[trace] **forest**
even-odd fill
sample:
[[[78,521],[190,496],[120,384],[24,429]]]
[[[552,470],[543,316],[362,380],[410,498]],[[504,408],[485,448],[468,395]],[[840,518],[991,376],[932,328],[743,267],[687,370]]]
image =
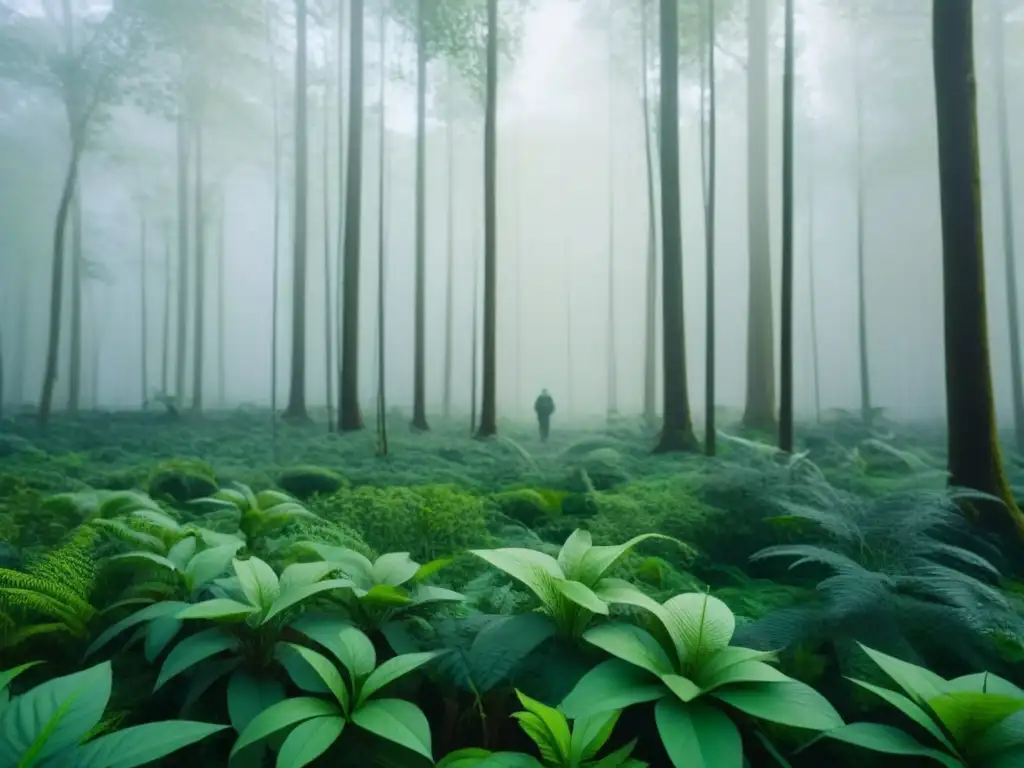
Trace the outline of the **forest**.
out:
[[[0,0],[0,768],[132,768],[139,766],[466,768],[1021,768],[1024,758],[1024,389],[1016,249],[1024,212],[1014,195],[1024,184],[1024,0]]]

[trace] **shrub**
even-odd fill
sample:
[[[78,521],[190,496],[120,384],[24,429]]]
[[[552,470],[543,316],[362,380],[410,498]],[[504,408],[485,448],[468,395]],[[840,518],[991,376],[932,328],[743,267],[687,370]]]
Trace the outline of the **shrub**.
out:
[[[314,466],[300,466],[285,471],[277,480],[277,485],[284,490],[299,499],[305,501],[317,495],[329,495],[335,493],[345,486],[345,480],[340,475],[328,469]]]
[[[149,494],[155,498],[163,498],[182,503],[213,495],[218,489],[213,468],[208,464],[196,459],[179,459],[162,462],[155,467],[151,473],[147,484]]]

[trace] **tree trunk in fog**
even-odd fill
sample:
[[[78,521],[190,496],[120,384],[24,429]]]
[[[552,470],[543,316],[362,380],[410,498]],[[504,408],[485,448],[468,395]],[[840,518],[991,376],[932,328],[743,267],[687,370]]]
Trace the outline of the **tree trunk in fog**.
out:
[[[218,355],[218,408],[224,408],[226,404],[226,308],[227,304],[225,274],[226,218],[224,195],[222,190],[220,197],[217,221],[217,280],[218,290],[217,315],[218,341],[217,345]]]
[[[273,457],[276,464],[278,447],[277,439],[278,423],[277,407],[278,385],[278,351],[279,305],[280,289],[279,285],[280,263],[281,152],[280,110],[276,66],[276,60],[273,59],[270,76],[271,104],[272,108],[273,162],[272,267],[271,353],[270,390],[272,444]],[[265,26],[266,40],[269,50],[274,51],[274,41],[269,4],[265,8]]]
[[[140,367],[141,405],[142,409],[147,409],[149,388],[148,377],[148,315],[146,259],[147,255],[147,231],[145,213],[140,211],[140,286]]]
[[[615,293],[615,220],[614,133],[614,75],[613,36],[614,0],[609,0],[608,53],[608,102],[607,106],[608,150],[608,230],[607,234],[608,244],[607,284],[608,296],[607,343],[608,364],[607,369],[607,385],[608,389],[607,414],[609,420],[618,413],[616,336]]]
[[[1011,154],[1006,88],[1005,11],[1003,0],[994,0],[992,11],[992,41],[996,75],[997,122],[999,141],[999,161],[1002,197],[1002,213],[1005,271],[1010,341],[1010,354],[1016,448],[1024,453],[1024,380],[1022,371],[1021,340],[1017,288],[1013,185],[1011,171]]]
[[[648,207],[648,217],[645,310],[645,347],[643,412],[645,423],[653,427],[657,420],[656,397],[656,341],[657,325],[656,321],[657,287],[657,232],[653,153],[651,135],[652,130],[650,117],[651,107],[648,79],[648,40],[649,0],[642,0],[642,22],[641,51],[643,63],[642,70],[643,116]]]
[[[497,279],[496,156],[497,152],[496,131],[498,64],[497,48],[498,24],[497,0],[487,0],[486,95],[484,137],[484,297],[483,354],[483,374],[480,423],[476,435],[479,439],[497,435],[496,412],[496,356],[497,332],[496,323]]]
[[[479,364],[479,319],[480,297],[480,272],[481,250],[480,221],[478,216],[474,224],[472,249],[473,259],[472,311],[471,354],[471,377],[470,434],[474,434],[476,427],[478,396]]]
[[[177,312],[175,383],[174,399],[177,406],[183,409],[185,400],[185,392],[188,320],[189,248],[190,223],[189,218],[189,153],[188,118],[185,111],[185,103],[183,98],[177,120],[177,204],[178,228],[178,259]]]
[[[170,338],[172,292],[171,287],[171,244],[169,235],[165,234],[164,273],[164,295],[162,341],[161,370],[161,394],[165,396],[169,394]]]
[[[206,256],[206,229],[207,215],[204,196],[203,119],[200,113],[195,122],[195,167],[194,171],[195,195],[195,230],[194,234],[195,256],[194,319],[192,402],[191,409],[195,414],[203,410],[203,395],[205,328]]]
[[[379,48],[379,59],[382,68],[379,83],[379,102],[380,108],[378,158],[378,232],[377,327],[377,369],[376,420],[379,456],[387,456],[389,451],[388,444],[386,384],[386,309],[385,305],[386,257],[386,221],[385,214],[386,164],[386,79],[384,65],[386,61],[386,4],[381,3],[379,22],[380,33]]]
[[[323,109],[323,130],[322,191],[324,239],[323,264],[324,293],[325,367],[326,400],[328,432],[333,432],[335,427],[333,405],[334,394],[333,390],[334,360],[334,339],[333,332],[335,321],[332,310],[332,293],[331,264],[332,258],[330,212],[330,187],[329,164],[330,148],[329,131],[330,121],[328,115],[330,84],[325,82]]]
[[[298,422],[310,421],[306,406],[306,335],[307,231],[308,167],[307,18],[307,0],[296,0],[296,42],[295,64],[296,80],[295,103],[295,166],[292,309],[292,342],[289,399],[284,418]]]
[[[793,378],[793,286],[794,280],[793,237],[794,93],[795,46],[794,35],[794,0],[786,0],[785,13],[785,52],[783,97],[782,222],[782,252],[780,350],[780,370],[779,449],[791,454],[794,449]]]
[[[21,276],[17,302],[16,343],[13,362],[13,386],[11,394],[11,401],[20,408],[24,403],[24,386],[27,367],[27,349],[29,345],[30,326],[31,268],[25,265]]]
[[[416,35],[417,57],[417,113],[415,178],[416,192],[415,215],[415,276],[414,381],[412,429],[422,431],[430,430],[426,417],[425,394],[425,346],[426,342],[425,323],[425,259],[426,243],[425,238],[426,216],[426,93],[427,65],[425,9],[426,0],[417,0],[417,31]]]
[[[345,131],[346,119],[344,52],[346,13],[349,4],[339,3],[338,18],[337,57],[338,150],[338,217],[336,241],[335,310],[335,373],[340,395],[342,371],[343,318],[342,300],[343,294],[343,262],[346,208],[346,135]]]
[[[447,198],[446,252],[445,345],[443,404],[443,416],[446,421],[451,418],[453,361],[454,287],[454,116],[451,104],[451,92],[448,96],[446,123]],[[447,89],[452,90],[452,75],[450,62],[448,66]]]
[[[75,414],[79,409],[81,402],[82,379],[83,375],[82,366],[83,309],[84,290],[83,267],[83,221],[81,199],[81,184],[79,183],[72,202],[72,217],[71,274],[71,302],[69,382],[68,411]]]
[[[364,426],[358,397],[359,365],[359,304],[363,115],[363,81],[364,69],[363,42],[364,0],[352,0],[350,7],[350,52],[349,127],[346,176],[343,299],[342,364],[339,404],[339,431],[361,430]]]
[[[706,283],[705,344],[705,423],[704,445],[706,456],[716,455],[715,399],[716,364],[715,319],[715,230],[717,181],[716,174],[717,114],[715,64],[715,17],[714,0],[708,0],[702,11],[705,16],[705,32],[701,36],[702,45],[701,60],[701,134],[702,168],[704,180]],[[705,129],[705,108],[708,112]],[[709,102],[705,107],[705,92]]]
[[[865,191],[863,119],[864,115],[862,74],[859,50],[855,51],[855,73],[857,172],[856,224],[857,230],[857,278],[858,300],[858,341],[861,403],[861,418],[866,425],[871,423],[873,414],[871,397],[867,329],[865,248]],[[859,32],[854,38],[859,41]]]
[[[693,430],[687,388],[683,294],[680,175],[680,157],[678,127],[678,58],[679,54],[678,7],[676,0],[660,0],[660,61],[661,93],[660,126],[661,140],[660,169],[662,218],[662,243],[663,277],[662,281],[664,414],[661,437],[654,451],[660,452],[697,450],[698,446]]]
[[[774,432],[776,427],[775,410],[774,351],[771,266],[771,243],[769,179],[769,70],[769,8],[765,0],[749,0],[747,33],[749,50],[747,72],[748,130],[748,246],[749,268],[747,335],[746,401],[743,424],[746,428],[766,432]]]
[[[1024,535],[1024,517],[1016,505],[1003,468],[996,426],[987,331],[977,122],[973,40],[973,3],[969,0],[933,0],[933,62],[936,98],[942,225],[949,481],[951,486],[968,487],[999,497],[1005,504],[980,504],[974,509],[985,526],[1018,536]]]
[[[814,395],[816,422],[821,423],[820,370],[820,360],[818,338],[816,302],[815,255],[815,223],[814,164],[813,141],[814,135],[812,127],[808,132],[808,160],[807,207],[808,235],[807,257],[808,261],[808,284],[810,309],[810,326],[812,341],[812,357],[814,384]]]

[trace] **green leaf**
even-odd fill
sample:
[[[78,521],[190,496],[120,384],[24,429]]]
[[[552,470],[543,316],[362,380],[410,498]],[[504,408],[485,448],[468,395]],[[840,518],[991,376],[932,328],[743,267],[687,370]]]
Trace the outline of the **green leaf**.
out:
[[[252,719],[233,747],[230,755],[232,758],[245,747],[293,725],[318,717],[337,717],[343,714],[336,703],[310,697],[298,697],[284,700],[263,711]]]
[[[257,612],[257,608],[252,605],[225,598],[215,598],[198,603],[190,605],[175,614],[175,618],[187,620],[207,619],[225,621],[233,621],[245,618]]]
[[[241,666],[243,660],[237,656],[212,660],[197,667],[189,678],[188,690],[181,708],[182,714],[186,713],[206,694],[209,689],[223,677]]]
[[[669,692],[661,682],[633,665],[618,659],[611,659],[599,664],[581,678],[558,708],[567,718],[576,719],[623,709],[631,705],[655,700],[666,696]]]
[[[566,540],[561,548],[557,558],[557,563],[567,578],[574,578],[585,555],[592,547],[592,537],[588,531],[581,529],[576,529]]]
[[[466,599],[465,595],[445,588],[428,585],[416,585],[411,595],[411,600],[416,605],[421,605],[438,602],[460,602]]]
[[[75,768],[132,768],[149,764],[225,729],[227,726],[183,720],[175,720],[142,724],[107,734],[89,742],[76,750],[74,760]]]
[[[145,561],[149,563],[155,564],[173,572],[178,570],[176,564],[166,557],[151,552],[139,550],[137,551],[119,554],[107,558],[107,563],[123,561]]]
[[[588,764],[590,768],[648,768],[647,763],[635,759],[631,759],[631,755],[639,740],[635,738],[629,742],[595,763]]]
[[[719,710],[700,702],[685,704],[673,699],[663,699],[655,705],[655,718],[659,735],[673,766],[677,768],[743,768],[742,740],[736,726],[728,716]]]
[[[623,622],[608,622],[587,630],[583,636],[584,640],[610,654],[650,672],[657,677],[673,673],[674,669],[670,659],[661,646],[649,633],[637,626]]]
[[[158,690],[172,678],[203,661],[225,651],[238,649],[239,641],[234,637],[226,633],[219,626],[199,632],[185,639],[172,649],[165,660],[153,690]]]
[[[974,742],[970,746],[971,755],[976,759],[985,759],[1008,752],[1016,752],[1024,749],[1024,712],[1020,712],[1006,718],[990,728]]]
[[[415,584],[419,584],[432,577],[453,562],[453,557],[442,557],[421,565],[410,581]]]
[[[816,730],[829,730],[843,725],[842,718],[823,696],[808,685],[794,680],[786,682],[743,684],[713,691],[711,695],[753,717],[785,725]]]
[[[473,748],[468,748],[455,751],[446,756],[437,764],[437,768],[546,768],[533,757],[522,753],[513,753],[509,752],[493,753],[483,749]]]
[[[526,711],[513,714],[523,729],[537,746],[543,759],[547,761],[562,764],[566,763],[569,759],[572,741],[570,730],[565,718],[560,712],[537,701],[516,690],[516,694]]]
[[[327,545],[316,542],[304,542],[302,546],[313,551],[324,560],[335,565],[347,576],[355,581],[360,587],[367,589],[374,584],[372,576],[373,564],[369,559],[357,552],[347,548]]]
[[[557,627],[549,618],[538,613],[526,613],[501,617],[485,626],[475,637],[468,652],[467,660],[475,687],[480,694],[490,691],[508,679],[516,666],[557,632]],[[443,660],[441,664],[456,656],[454,654]]]
[[[262,623],[266,623],[284,611],[317,594],[337,589],[350,588],[354,586],[352,581],[347,579],[333,579],[291,588],[287,591],[283,590],[273,603],[263,619]]]
[[[426,717],[417,706],[407,701],[396,699],[375,699],[367,702],[352,713],[351,720],[355,725],[380,737],[400,745],[423,756],[432,761],[430,728]]]
[[[787,682],[792,679],[774,667],[760,661],[750,660],[741,662],[726,667],[713,676],[701,676],[701,688],[707,691],[727,685],[743,683],[758,683]]]
[[[361,688],[356,706],[360,706],[373,695],[392,682],[408,674],[414,670],[430,662],[447,651],[431,651],[425,652],[405,654],[397,656],[384,662],[370,673]]]
[[[262,611],[267,611],[280,594],[280,587],[278,577],[272,568],[264,561],[256,557],[252,557],[247,560],[233,560],[233,565],[242,590],[248,601]]]
[[[173,563],[176,570],[180,572],[184,572],[189,562],[196,553],[197,545],[197,541],[194,536],[190,535],[182,539],[172,546],[168,552],[167,559]]]
[[[676,646],[679,661],[695,671],[700,669],[702,664],[727,647],[735,630],[735,619],[733,613],[721,600],[708,594],[686,593],[674,597],[664,603],[658,615]]]
[[[161,512],[154,509],[141,509],[133,512],[132,516],[145,520],[166,531],[171,532],[180,532],[184,530],[179,523],[169,516]]]
[[[925,729],[951,752],[955,752],[955,749],[941,729],[927,712],[908,698],[899,693],[859,680],[848,678],[857,685],[876,694],[891,705],[898,709],[916,723]]]
[[[522,583],[533,592],[543,601],[549,600],[548,586],[552,577],[558,580],[565,578],[556,560],[545,554],[537,551],[523,548],[504,548],[488,550],[470,550],[470,552]]]
[[[279,681],[268,675],[255,675],[243,669],[239,669],[232,674],[227,684],[227,703],[230,722],[237,733],[242,733],[251,721],[262,711],[285,699],[286,695],[284,688]]]
[[[34,661],[25,663],[11,669],[0,672],[0,691],[5,691],[12,681],[24,672],[33,667],[43,663],[40,661]]]
[[[660,677],[662,681],[668,689],[672,691],[681,702],[687,703],[700,696],[702,692],[701,688],[692,681],[685,677],[673,674],[667,674]]]
[[[620,710],[611,713],[577,719],[574,723],[571,736],[570,761],[575,764],[592,759],[602,749],[609,739],[621,714]]]
[[[704,687],[706,687],[704,681],[721,674],[727,667],[747,661],[760,661],[765,662],[777,660],[777,655],[773,652],[758,651],[746,648],[730,646],[721,650],[702,664],[694,678]]]
[[[640,608],[656,615],[661,606],[658,602],[651,598],[627,581],[614,578],[603,578],[597,582],[594,588],[594,593],[602,600],[610,604],[628,605]]]
[[[859,644],[862,649],[873,661],[917,703],[921,704],[946,692],[948,685],[944,679],[929,670],[892,657],[863,645]]]
[[[944,694],[926,702],[958,744],[966,744],[999,722],[1024,709],[1024,699],[998,694],[961,691]]]
[[[591,547],[582,558],[574,578],[589,586],[596,584],[599,579],[623,557],[636,546],[646,540],[657,539],[668,541],[677,541],[671,537],[653,533],[649,533],[636,536],[624,543],[619,545]]]
[[[87,649],[85,653],[86,657],[90,656],[108,643],[114,638],[126,630],[141,623],[153,620],[161,617],[173,615],[188,605],[183,602],[169,601],[152,604],[126,617],[107,628]]]
[[[928,757],[950,768],[965,768],[965,763],[941,751],[923,746],[914,738],[902,730],[886,725],[871,723],[851,723],[826,732],[807,745],[803,749],[823,738],[828,738],[874,751],[890,754]]]
[[[340,674],[331,661],[319,653],[300,645],[288,643],[279,643],[276,649],[285,654],[293,654],[301,659],[315,674],[325,687],[336,699],[343,712],[347,714],[349,710],[349,692]],[[299,680],[294,680],[299,687],[304,687]],[[289,672],[296,665],[288,665]]]
[[[376,655],[372,642],[363,632],[347,621],[332,616],[307,614],[299,617],[290,627],[303,634],[331,651],[346,668],[353,678],[360,679],[370,674],[376,665]]]
[[[290,732],[279,751],[276,764],[277,768],[302,768],[315,760],[327,751],[342,734],[346,721],[340,716],[324,716],[304,721]]]
[[[49,680],[13,698],[4,709],[0,730],[0,754],[23,758],[21,765],[31,766],[40,763],[79,743],[101,720],[111,694],[112,674],[110,662],[104,662],[79,672]]]
[[[590,588],[577,581],[557,579],[553,581],[554,587],[565,597],[573,603],[595,614],[608,615],[609,611],[608,605],[594,594]]]
[[[144,654],[147,662],[154,663],[176,636],[183,626],[185,622],[173,616],[165,616],[152,620],[145,631]]]
[[[320,561],[308,563],[295,563],[286,567],[280,576],[280,590],[282,594],[286,594],[293,589],[310,585],[320,581],[337,568],[329,563]]]
[[[401,589],[392,585],[379,584],[372,587],[364,593],[359,595],[359,601],[368,605],[393,608],[412,605],[414,601]]]
[[[989,672],[982,672],[962,676],[948,681],[947,686],[947,691],[966,691],[992,693],[1024,698],[1024,690],[1004,679]]]
[[[185,575],[191,592],[197,590],[214,579],[223,575],[228,569],[234,556],[243,544],[238,542],[234,544],[228,544],[212,547],[201,551],[192,558],[185,569]]]
[[[375,583],[396,586],[402,585],[413,578],[419,570],[419,565],[412,560],[408,552],[395,552],[382,555],[374,562],[371,572],[372,579]]]

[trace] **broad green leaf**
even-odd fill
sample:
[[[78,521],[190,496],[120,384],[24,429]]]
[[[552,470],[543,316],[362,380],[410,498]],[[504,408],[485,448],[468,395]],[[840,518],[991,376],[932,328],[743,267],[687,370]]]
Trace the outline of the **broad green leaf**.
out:
[[[199,632],[185,639],[173,648],[163,663],[154,691],[158,690],[172,678],[201,662],[224,651],[235,650],[239,647],[239,641],[234,637],[226,633],[219,626]]]
[[[186,620],[208,619],[228,622],[243,619],[257,612],[257,608],[252,605],[224,598],[216,598],[190,605],[175,614],[175,618]]]
[[[353,582],[348,579],[331,579],[302,586],[294,587],[286,591],[282,590],[280,594],[270,607],[263,619],[264,624],[286,610],[317,594],[333,590],[353,587]]]
[[[296,655],[313,671],[331,694],[333,694],[343,712],[348,713],[349,709],[349,692],[340,674],[332,662],[320,653],[296,644],[286,643],[279,643],[277,648]]]
[[[299,617],[290,627],[303,634],[331,651],[346,668],[354,678],[360,679],[370,674],[376,665],[376,655],[372,642],[363,632],[347,621],[333,616],[318,614],[307,614]]]
[[[183,531],[182,527],[179,523],[169,516],[155,509],[141,509],[133,512],[132,516],[149,522],[166,531],[177,532]]]
[[[323,680],[309,664],[309,663],[291,648],[289,643],[279,642],[275,646],[275,658],[285,669],[292,681],[298,688],[307,693],[319,694],[328,696],[332,695],[331,691]]]
[[[39,661],[35,661],[25,663],[13,668],[0,672],[0,691],[7,689],[11,682],[24,672],[33,667],[43,663]]]
[[[198,742],[217,732],[224,730],[227,726],[182,720],[175,720],[138,725],[104,735],[78,748],[75,753],[74,768],[133,768],[150,764],[182,748]]]
[[[570,762],[579,763],[595,757],[608,741],[622,712],[615,712],[577,719],[573,724],[571,737]]]
[[[735,619],[733,613],[721,600],[708,594],[686,593],[674,597],[665,602],[658,614],[675,645],[681,663],[696,671],[717,653],[727,647],[735,630]]]
[[[266,489],[256,494],[255,498],[257,506],[262,509],[267,510],[283,504],[294,504],[298,505],[295,498],[283,492],[272,489]]]
[[[189,562],[196,553],[197,543],[195,536],[189,535],[182,539],[172,546],[168,552],[167,559],[173,563],[177,571],[184,572]]]
[[[629,605],[640,608],[656,615],[661,606],[658,602],[651,598],[627,581],[615,578],[603,578],[597,582],[594,588],[594,593],[602,600],[610,604]]]
[[[702,691],[700,687],[687,678],[679,675],[671,674],[667,674],[660,677],[662,681],[668,689],[672,691],[681,702],[687,703],[701,695]]]
[[[822,695],[806,684],[793,680],[783,682],[742,684],[712,691],[711,695],[753,717],[785,725],[813,730],[829,730],[843,725],[843,720],[830,703]]]
[[[716,674],[711,676],[701,676],[701,688],[707,691],[728,685],[743,683],[761,683],[784,682],[790,681],[792,679],[776,668],[762,662],[754,660],[740,662],[726,667]]]
[[[158,565],[170,571],[178,571],[177,567],[174,562],[166,557],[147,551],[140,550],[137,551],[119,554],[107,558],[107,563],[123,561],[143,561]]]
[[[641,628],[628,623],[615,621],[601,624],[586,631],[583,636],[584,640],[612,655],[648,671],[658,677],[673,673],[674,669],[670,659],[658,642],[651,635]]]
[[[190,675],[188,690],[181,708],[182,715],[189,711],[207,692],[215,684],[223,677],[241,666],[243,660],[239,656],[211,660],[202,664]]]
[[[264,612],[268,610],[278,597],[280,593],[280,587],[278,577],[272,568],[264,561],[256,557],[252,557],[247,560],[233,559],[233,566],[243,592],[249,602]]]
[[[408,606],[414,603],[413,599],[398,587],[392,585],[378,584],[361,594],[357,591],[360,601],[369,605],[394,608]]]
[[[557,628],[550,618],[538,613],[526,613],[501,617],[484,627],[473,640],[467,657],[476,690],[481,693],[491,691],[508,678],[520,662],[556,634]]]
[[[493,754],[489,750],[471,747],[457,750],[446,755],[437,763],[436,768],[478,768],[483,764],[484,760]]]
[[[988,672],[982,672],[962,676],[948,681],[947,686],[948,691],[966,691],[992,693],[1015,697],[1024,698],[1024,690],[1010,682],[998,676]]]
[[[421,565],[410,581],[415,584],[419,584],[435,575],[453,562],[453,557],[442,557]]]
[[[979,759],[1009,752],[1016,752],[1024,749],[1024,712],[1018,712],[1006,718],[990,728],[969,746],[972,756]]]
[[[100,722],[111,694],[112,674],[110,662],[104,662],[79,672],[46,681],[15,697],[5,706],[0,728],[0,756],[30,757],[31,761],[23,764],[31,767],[75,745]]]
[[[542,719],[534,713],[521,711],[513,713],[511,717],[516,720],[528,738],[534,743],[535,747],[540,754],[543,762],[548,765],[563,765],[567,763],[561,747]]]
[[[927,704],[940,720],[957,743],[966,744],[997,723],[1024,709],[1024,699],[998,694],[961,691],[947,693],[929,700]]]
[[[157,618],[150,622],[145,631],[144,654],[147,662],[154,663],[176,636],[183,626],[185,622],[173,616],[166,616]]]
[[[446,756],[437,764],[437,768],[546,768],[540,762],[533,757],[522,753],[503,752],[499,753],[492,753],[487,750],[475,748],[468,748],[455,751]]]
[[[375,699],[367,702],[352,713],[351,720],[355,725],[380,737],[400,745],[433,761],[431,749],[431,734],[427,718],[415,704],[399,699]]]
[[[298,697],[284,700],[261,712],[252,719],[233,747],[230,754],[232,758],[244,748],[286,728],[317,717],[339,717],[343,714],[336,703],[312,697]]]
[[[284,700],[286,696],[284,688],[279,681],[268,675],[255,675],[243,669],[239,669],[234,672],[229,679],[227,687],[227,703],[230,722],[237,733],[242,733],[250,722],[262,711]]]
[[[447,651],[429,651],[423,652],[399,655],[384,662],[370,673],[361,687],[356,707],[360,706],[372,696],[389,684],[431,661]]]
[[[576,578],[576,573],[584,556],[592,548],[592,537],[588,531],[581,529],[576,529],[566,540],[561,548],[557,558],[557,563],[567,578]]]
[[[673,765],[677,768],[743,768],[742,740],[734,723],[721,711],[700,702],[684,704],[674,699],[663,699],[655,705],[655,719],[660,738]]]
[[[558,579],[553,581],[553,585],[561,594],[573,603],[595,614],[608,615],[609,611],[608,605],[594,594],[590,588],[577,581]]]
[[[572,577],[589,586],[596,584],[598,580],[622,558],[636,546],[646,540],[655,539],[670,541],[677,541],[671,537],[653,533],[648,533],[637,536],[620,545],[591,547],[583,556],[576,572]]]
[[[634,739],[608,755],[594,763],[589,764],[590,768],[648,768],[647,763],[637,760],[631,758],[631,754],[636,747],[638,739]]]
[[[618,659],[611,659],[599,664],[581,678],[558,708],[567,718],[576,719],[623,709],[631,705],[655,700],[670,694],[661,682],[642,669]]]
[[[571,734],[565,718],[560,712],[537,701],[516,690],[517,696],[526,711],[513,714],[525,731],[539,748],[543,759],[563,764],[569,760],[571,748]]]
[[[917,703],[921,704],[946,692],[948,684],[944,679],[931,671],[887,655],[859,643],[863,651],[896,683]]]
[[[857,685],[875,694],[902,712],[908,717],[926,730],[951,752],[955,752],[955,749],[941,729],[927,712],[904,695],[897,692],[868,683],[864,681],[848,678]]]
[[[223,575],[228,569],[234,556],[241,547],[243,542],[234,543],[211,547],[198,553],[189,561],[185,571],[185,575],[191,590],[196,590],[218,577]]]
[[[1024,747],[1017,747],[1000,752],[985,759],[985,768],[1019,768],[1019,766],[1024,765]]]
[[[307,720],[294,728],[285,740],[278,754],[276,764],[277,768],[302,768],[315,760],[327,751],[342,734],[346,721],[340,716],[324,716]]]
[[[419,569],[419,565],[412,560],[408,552],[394,552],[382,555],[374,562],[371,572],[374,583],[395,586],[400,586],[413,578]]]
[[[184,602],[169,601],[152,604],[126,617],[107,628],[88,648],[85,653],[86,657],[90,656],[108,643],[115,637],[133,626],[165,616],[172,616],[188,605]]]
[[[965,768],[965,764],[942,751],[926,747],[901,729],[886,725],[859,722],[845,725],[826,732],[810,743],[812,744],[823,738],[832,739],[874,751],[890,754],[928,757],[950,768]]]
[[[746,648],[731,646],[723,649],[704,662],[695,677],[702,687],[706,687],[704,681],[720,674],[729,666],[749,661],[773,662],[777,660],[777,655],[773,652],[758,651]]]
[[[353,550],[346,548],[322,544],[318,542],[304,542],[302,546],[313,551],[324,560],[336,565],[347,576],[355,581],[360,588],[367,589],[373,585],[372,573],[373,569],[373,563],[363,555]]]
[[[280,590],[282,594],[286,594],[293,589],[310,585],[320,581],[336,568],[330,563],[320,561],[308,563],[295,563],[286,567],[280,576]]]
[[[461,602],[466,599],[465,595],[455,591],[440,587],[428,585],[416,585],[411,594],[412,603],[416,605],[421,605],[438,602]]]
[[[487,550],[470,550],[470,552],[522,583],[537,595],[543,602],[548,599],[548,586],[552,578],[560,580],[565,578],[556,560],[548,555],[538,551],[522,548],[504,548]]]

